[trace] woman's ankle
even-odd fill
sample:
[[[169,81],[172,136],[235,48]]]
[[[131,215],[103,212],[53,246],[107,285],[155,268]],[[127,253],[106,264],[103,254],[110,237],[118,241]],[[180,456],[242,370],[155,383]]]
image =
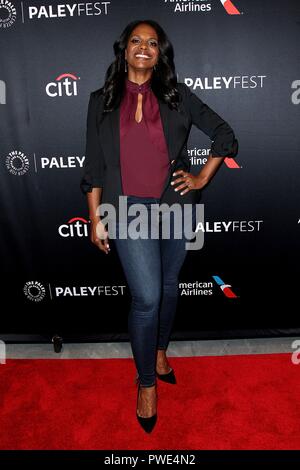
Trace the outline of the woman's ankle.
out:
[[[156,372],[160,374],[165,374],[169,372],[170,371],[170,367],[168,361],[165,350],[157,350],[156,365]]]

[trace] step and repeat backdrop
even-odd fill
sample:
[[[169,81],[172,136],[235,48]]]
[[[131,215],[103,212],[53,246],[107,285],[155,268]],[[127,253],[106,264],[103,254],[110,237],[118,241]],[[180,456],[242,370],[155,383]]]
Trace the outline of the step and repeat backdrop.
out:
[[[299,204],[300,137],[300,67],[298,47],[300,40],[300,2],[296,0],[231,0],[121,0],[77,2],[0,0],[0,148],[1,286],[2,310],[0,330],[1,338],[37,339],[48,338],[57,333],[67,339],[126,340],[130,297],[127,284],[113,242],[109,255],[102,254],[89,240],[89,224],[86,200],[79,187],[84,162],[87,107],[90,93],[103,85],[105,72],[114,59],[113,44],[128,23],[134,20],[154,19],[164,28],[174,47],[177,77],[232,126],[239,142],[239,153],[236,159],[226,159],[213,181],[202,193],[204,220],[198,228],[205,234],[202,250],[189,251],[180,274],[180,295],[172,339],[300,334],[300,321],[292,304],[298,297],[300,209]],[[199,172],[209,153],[211,142],[207,135],[193,126],[188,144],[192,173]]]

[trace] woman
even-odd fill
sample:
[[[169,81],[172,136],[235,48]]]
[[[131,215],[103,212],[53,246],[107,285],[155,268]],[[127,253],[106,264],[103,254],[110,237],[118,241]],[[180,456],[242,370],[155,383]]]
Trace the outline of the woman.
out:
[[[128,322],[129,335],[138,376],[138,383],[136,417],[145,431],[151,432],[157,420],[157,396],[156,377],[170,384],[176,384],[175,374],[168,361],[166,354],[175,314],[178,295],[178,276],[186,255],[186,241],[190,237],[175,238],[175,218],[183,226],[185,221],[180,210],[177,215],[170,214],[170,235],[166,238],[162,237],[161,227],[168,210],[158,216],[155,210],[163,202],[169,205],[176,203],[181,207],[189,206],[193,227],[195,227],[195,206],[200,197],[200,191],[212,178],[226,157],[235,157],[238,151],[238,143],[230,126],[182,83],[177,82],[173,57],[173,48],[163,29],[154,20],[138,20],[127,25],[120,37],[114,44],[115,60],[107,70],[104,87],[91,93],[88,110],[85,165],[81,188],[87,199],[91,224],[91,241],[106,254],[110,252],[109,235],[97,209],[108,203],[112,204],[119,216],[119,198],[127,196],[127,209],[138,203],[142,203],[148,217],[156,214],[155,220],[159,228],[159,238],[120,237],[132,219],[116,222],[114,241],[129,287],[132,299]],[[187,151],[187,140],[193,124],[209,136],[213,142],[208,160],[197,176],[189,173],[190,163]]]

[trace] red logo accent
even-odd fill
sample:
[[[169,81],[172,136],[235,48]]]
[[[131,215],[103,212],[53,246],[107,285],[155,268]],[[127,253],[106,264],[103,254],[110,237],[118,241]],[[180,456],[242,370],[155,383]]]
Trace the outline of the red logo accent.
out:
[[[57,81],[61,80],[62,78],[69,77],[75,80],[77,80],[77,77],[75,75],[68,73],[64,73],[62,74],[55,79]]]
[[[74,222],[76,221],[80,221],[84,223],[88,223],[89,222],[85,219],[81,217],[75,217],[71,219],[68,222],[69,224]]]
[[[231,15],[240,15],[240,14],[239,10],[235,7],[231,0],[220,0],[224,7],[227,13]]]
[[[225,296],[229,298],[237,298],[236,294],[233,292],[230,285],[222,285],[224,286],[220,286]]]
[[[224,162],[228,168],[234,169],[239,168],[240,168],[240,167],[237,162],[236,162],[234,158],[225,157]]]

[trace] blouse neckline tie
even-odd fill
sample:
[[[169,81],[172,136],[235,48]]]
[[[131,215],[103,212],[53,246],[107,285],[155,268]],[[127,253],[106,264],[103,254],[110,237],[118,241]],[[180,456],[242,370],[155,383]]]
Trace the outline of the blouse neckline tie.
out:
[[[141,84],[140,85],[134,82],[133,82],[127,78],[126,79],[125,83],[126,85],[126,89],[131,92],[134,93],[144,93],[150,90],[151,88],[151,78],[150,78],[145,82]]]

